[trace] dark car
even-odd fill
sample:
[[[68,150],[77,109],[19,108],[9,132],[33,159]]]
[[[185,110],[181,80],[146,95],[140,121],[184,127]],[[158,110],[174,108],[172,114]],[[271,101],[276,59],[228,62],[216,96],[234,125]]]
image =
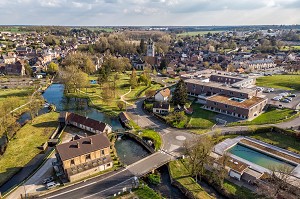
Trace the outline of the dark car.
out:
[[[53,181],[54,179],[54,177],[50,176],[52,177],[49,177],[43,180],[43,184],[46,184]]]

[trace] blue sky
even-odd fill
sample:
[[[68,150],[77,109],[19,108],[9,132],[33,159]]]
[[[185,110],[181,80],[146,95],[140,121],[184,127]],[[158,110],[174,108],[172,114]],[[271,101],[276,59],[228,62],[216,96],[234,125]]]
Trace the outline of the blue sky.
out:
[[[16,25],[28,24],[31,25],[95,25],[99,26],[110,25],[207,25],[247,25],[270,24],[300,24],[300,0],[0,0],[1,19],[0,24],[5,25],[11,24]]]

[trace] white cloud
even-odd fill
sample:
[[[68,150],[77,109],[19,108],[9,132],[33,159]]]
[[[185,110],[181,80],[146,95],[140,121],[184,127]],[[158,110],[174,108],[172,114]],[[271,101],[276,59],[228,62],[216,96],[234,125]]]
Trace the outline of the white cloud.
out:
[[[57,0],[41,0],[39,1],[41,6],[46,7],[59,7],[61,6],[61,2],[63,1]]]
[[[255,24],[300,24],[300,15],[298,14],[300,6],[300,0],[0,0],[0,7],[3,13],[8,16],[4,23],[9,24],[33,24],[66,25],[224,25]],[[99,18],[99,14],[104,17]]]

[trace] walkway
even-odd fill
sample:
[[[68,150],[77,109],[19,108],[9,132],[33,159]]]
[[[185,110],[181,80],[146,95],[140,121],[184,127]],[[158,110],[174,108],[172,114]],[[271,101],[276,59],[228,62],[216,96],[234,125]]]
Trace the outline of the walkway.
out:
[[[120,99],[122,102],[123,102],[127,105],[133,106],[134,104],[128,102],[123,98],[131,92],[131,87],[130,85],[130,90],[126,93],[121,96]]]

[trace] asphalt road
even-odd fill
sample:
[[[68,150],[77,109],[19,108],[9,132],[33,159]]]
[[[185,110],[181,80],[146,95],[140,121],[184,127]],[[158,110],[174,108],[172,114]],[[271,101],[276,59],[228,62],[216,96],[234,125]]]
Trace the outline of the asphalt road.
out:
[[[60,199],[89,198],[106,198],[112,196],[117,193],[122,191],[125,186],[128,189],[132,187],[132,180],[131,180],[134,176],[129,170],[125,169],[120,171],[109,173],[93,179],[73,185],[68,187],[40,197],[41,198],[50,199]]]

